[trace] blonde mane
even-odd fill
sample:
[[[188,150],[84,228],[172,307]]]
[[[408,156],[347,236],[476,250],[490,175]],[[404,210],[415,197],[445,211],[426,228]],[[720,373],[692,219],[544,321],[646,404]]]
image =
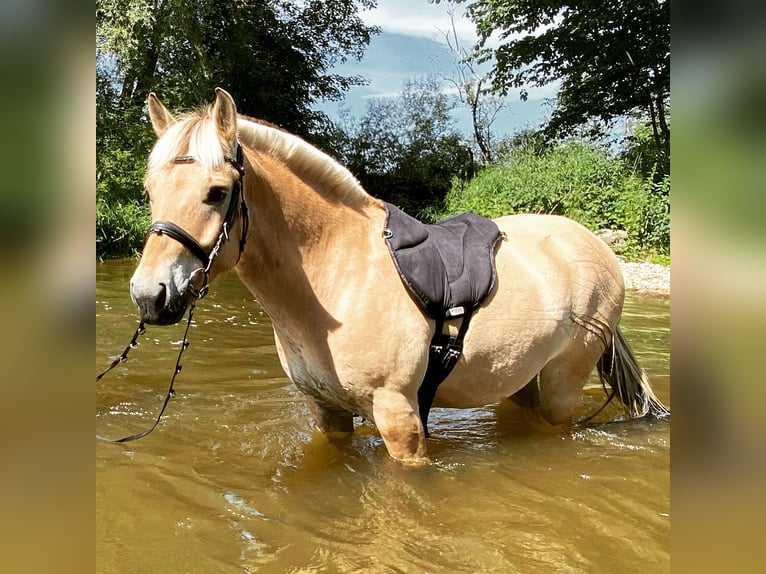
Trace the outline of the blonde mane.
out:
[[[238,135],[242,145],[275,158],[282,162],[297,176],[314,187],[342,201],[360,201],[367,203],[373,200],[350,171],[328,155],[313,146],[301,138],[263,121],[239,115],[237,121]],[[181,115],[176,120],[156,143],[149,157],[148,164],[150,170],[166,167],[178,156],[192,156],[203,166],[212,170],[218,169],[224,165],[224,156],[231,156],[233,142],[222,142],[218,136],[210,105],[192,112]]]
[[[372,199],[349,170],[328,155],[297,136],[270,124],[240,115],[237,123],[240,140],[242,144],[281,161],[286,165],[300,178],[310,184],[342,200],[362,200],[369,203]]]

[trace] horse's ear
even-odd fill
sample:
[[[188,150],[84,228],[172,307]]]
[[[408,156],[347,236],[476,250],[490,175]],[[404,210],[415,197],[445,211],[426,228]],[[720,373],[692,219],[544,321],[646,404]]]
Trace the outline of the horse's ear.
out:
[[[216,126],[221,137],[227,142],[233,142],[236,136],[237,126],[237,113],[236,106],[232,97],[228,92],[219,87],[215,89],[216,95],[216,99],[212,108],[212,115],[216,123]]]
[[[176,121],[172,114],[153,92],[149,94],[147,103],[149,115],[153,128],[158,138],[162,136],[172,124]]]

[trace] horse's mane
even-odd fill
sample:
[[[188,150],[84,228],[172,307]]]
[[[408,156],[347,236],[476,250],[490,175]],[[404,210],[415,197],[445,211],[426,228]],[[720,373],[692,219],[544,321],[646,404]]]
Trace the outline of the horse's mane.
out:
[[[328,155],[313,146],[301,138],[267,122],[240,115],[237,121],[238,135],[243,146],[276,158],[282,162],[301,179],[342,201],[356,200],[371,201],[372,199],[349,170]],[[210,169],[217,169],[224,165],[224,155],[232,155],[231,144],[220,140],[211,113],[211,105],[179,116],[177,120],[157,142],[149,157],[149,170],[166,166],[180,155],[192,155],[202,165]]]

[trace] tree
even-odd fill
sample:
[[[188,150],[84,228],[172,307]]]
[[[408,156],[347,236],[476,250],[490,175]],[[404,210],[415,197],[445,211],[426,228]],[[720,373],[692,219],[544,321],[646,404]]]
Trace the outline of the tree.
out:
[[[519,86],[522,99],[527,98],[526,85],[540,86],[556,81],[561,83],[557,101],[546,130],[551,135],[567,135],[592,119],[607,124],[640,108],[649,120],[657,147],[668,158],[670,149],[670,131],[667,119],[670,89],[670,8],[668,0],[594,0],[572,4],[559,0],[476,0],[468,6],[468,12],[476,24],[479,35],[478,61],[494,58],[493,79],[494,88],[504,94]],[[502,42],[497,48],[487,48],[489,38]]]
[[[157,91],[174,107],[187,107],[207,100],[216,86],[224,86],[234,97],[241,112],[274,122],[300,135],[309,136],[319,117],[309,107],[318,100],[339,99],[348,88],[364,82],[359,76],[345,77],[331,72],[332,67],[350,57],[360,59],[376,29],[366,26],[357,15],[359,7],[374,7],[374,0],[357,3],[352,0],[309,0],[299,3],[286,0],[200,0],[193,2],[173,0],[97,0],[97,55],[113,62],[119,87],[118,105],[121,109],[142,106],[149,91]]]
[[[450,19],[451,29],[444,33],[447,45],[456,56],[455,71],[455,76],[451,78],[445,78],[457,88],[460,101],[467,106],[471,115],[473,141],[478,149],[482,162],[485,166],[491,164],[495,158],[492,126],[501,110],[506,107],[506,99],[491,92],[491,79],[488,73],[480,71],[476,62],[471,57],[471,53],[461,45],[454,20],[454,7],[450,6],[447,10]]]
[[[189,108],[209,100],[215,86],[223,86],[234,96],[241,113],[268,120],[310,140],[319,139],[330,121],[325,115],[310,108],[318,100],[339,99],[349,87],[365,82],[358,76],[345,77],[332,72],[333,67],[349,58],[360,59],[376,28],[366,26],[358,16],[359,9],[375,7],[375,0],[308,0],[298,3],[288,0],[96,0],[97,97],[97,250],[99,254],[127,254],[139,247],[147,215],[142,195],[143,165],[154,138],[144,118],[144,103],[149,91],[155,91],[174,109]]]
[[[438,82],[433,78],[405,81],[400,97],[369,100],[364,116],[358,122],[347,117],[340,129],[346,136],[339,140],[337,154],[371,194],[396,204],[413,215],[419,214],[426,208],[442,200],[450,187],[452,178],[456,176],[465,177],[472,164],[470,149],[457,129],[450,112],[455,106],[455,100],[444,94]]]
[[[627,126],[629,130],[629,134],[622,143],[623,148],[620,157],[633,167],[643,178],[652,180],[655,184],[662,184],[670,174],[670,157],[659,148],[649,119],[643,114],[636,114],[635,117],[630,117]],[[669,193],[669,187],[665,185],[661,185],[657,188]],[[666,118],[666,123],[670,125],[670,114]]]

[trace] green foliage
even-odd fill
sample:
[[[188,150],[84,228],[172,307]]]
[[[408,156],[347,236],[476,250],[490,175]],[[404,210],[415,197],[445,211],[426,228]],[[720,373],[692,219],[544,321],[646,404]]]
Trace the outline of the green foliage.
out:
[[[310,136],[315,122],[321,115],[310,110],[311,104],[321,99],[339,99],[348,88],[365,82],[358,76],[347,77],[332,72],[332,67],[350,58],[360,59],[376,28],[366,26],[358,15],[360,9],[375,6],[373,1],[335,0],[331,2],[314,0],[297,3],[291,0],[213,0],[148,2],[144,0],[98,0],[96,4],[97,28],[97,57],[111,60],[117,74],[118,104],[123,109],[142,107],[149,90],[157,92],[172,109],[187,108],[209,100],[216,86],[224,87],[232,94],[241,113],[270,121],[300,135]]]
[[[650,254],[649,262],[658,264],[662,265],[666,267],[670,267],[670,254]]]
[[[138,255],[140,251],[141,241],[150,222],[150,216],[148,207],[145,203],[135,202],[124,202],[120,200],[106,200],[103,195],[97,197],[97,235],[96,240],[97,254],[100,258],[112,256]]]
[[[631,135],[626,138],[621,158],[645,178],[659,183],[666,176],[670,174],[670,157],[665,148],[657,143],[657,139],[654,136],[651,121],[642,116],[637,117]],[[666,119],[668,128],[670,124],[670,114],[668,113]]]
[[[106,67],[97,68],[97,89],[96,171],[97,213],[96,236],[97,256],[104,257],[130,255],[136,253],[140,247],[144,232],[149,223],[149,212],[143,193],[143,181],[146,158],[154,139],[153,133],[143,118],[135,112],[121,112],[117,105],[117,95],[112,86],[110,72]]]
[[[222,86],[234,96],[240,113],[268,120],[310,140],[327,129],[328,117],[311,109],[312,104],[321,99],[339,99],[349,87],[363,83],[363,78],[332,73],[332,67],[350,58],[360,59],[376,28],[366,26],[358,15],[360,9],[374,7],[374,0],[309,0],[298,3],[291,0],[200,0],[196,1],[96,0],[97,97],[97,252],[100,257],[126,255],[137,251],[149,219],[142,191],[145,162],[154,139],[143,111],[148,92],[157,92],[171,109],[187,109],[211,99],[214,87]]]
[[[560,214],[573,218],[594,231],[607,228],[626,230],[629,239],[623,253],[632,257],[648,252],[668,254],[670,241],[669,177],[658,184],[641,177],[622,160],[610,158],[603,152],[579,142],[571,142],[541,151],[534,143],[528,147],[519,149],[502,163],[483,170],[476,178],[469,182],[457,178],[453,180],[452,188],[445,198],[443,210],[430,213],[433,218],[469,211],[490,217],[523,212]]]
[[[633,240],[636,247],[635,251],[648,251],[652,254],[660,256],[670,254],[670,199],[669,195],[670,183],[670,176],[665,176],[659,183],[655,183],[650,180],[643,180],[643,197],[644,201],[640,206],[640,215],[637,219]],[[632,229],[628,229],[629,234]]]
[[[337,129],[345,135],[338,140],[335,151],[342,161],[357,177],[368,192],[375,196],[398,205],[414,216],[432,204],[440,202],[450,188],[454,175],[466,176],[472,166],[470,147],[460,134],[450,113],[456,101],[445,95],[434,78],[405,81],[401,95],[396,98],[369,100],[365,114],[358,122],[349,118]]]
[[[475,0],[468,6],[468,13],[477,26],[480,39],[477,55],[479,61],[494,60],[494,87],[502,93],[519,87],[522,100],[527,98],[526,85],[539,86],[559,81],[560,89],[554,110],[547,126],[548,135],[568,136],[585,123],[596,121],[606,124],[639,108],[650,118],[656,129],[658,146],[664,148],[668,155],[670,133],[664,117],[670,92],[670,2],[666,0],[598,0],[587,2],[524,0],[509,1]],[[497,48],[484,48],[489,38],[501,41]]]

